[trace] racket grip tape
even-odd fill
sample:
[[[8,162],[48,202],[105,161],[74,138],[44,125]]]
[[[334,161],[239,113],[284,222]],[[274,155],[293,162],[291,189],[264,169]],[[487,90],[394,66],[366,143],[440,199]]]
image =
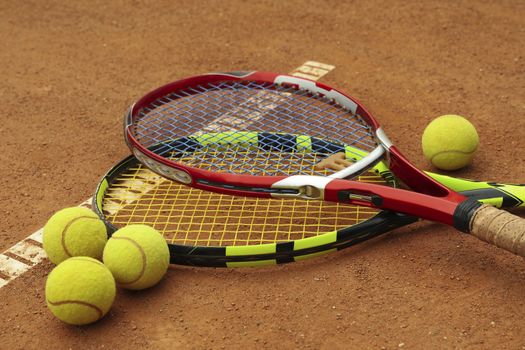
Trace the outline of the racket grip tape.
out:
[[[470,220],[470,233],[479,239],[511,252],[523,257],[525,257],[525,220],[517,216],[489,205],[483,204],[474,212]]]

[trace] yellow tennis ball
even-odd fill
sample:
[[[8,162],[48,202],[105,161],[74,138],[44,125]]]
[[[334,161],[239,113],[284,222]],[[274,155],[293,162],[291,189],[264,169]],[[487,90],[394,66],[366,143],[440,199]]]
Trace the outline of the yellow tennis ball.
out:
[[[455,170],[464,167],[470,163],[478,147],[479,139],[476,129],[467,119],[457,115],[443,115],[433,120],[425,129],[422,138],[422,146],[425,157],[437,168],[445,170]]]
[[[123,288],[136,290],[148,288],[159,282],[165,274],[169,265],[169,248],[164,238],[158,231],[151,227],[146,225],[135,224],[127,226],[116,231],[108,241],[103,253],[103,262],[113,274],[118,284]]]
[[[92,323],[102,318],[110,309],[114,301],[116,293],[116,286],[115,281],[110,271],[98,260],[88,257],[73,257],[64,261],[54,268],[47,278],[45,289],[46,302],[48,307],[55,316],[64,322],[75,325],[82,325]]]
[[[93,211],[87,208],[79,207],[72,207],[63,209],[55,213],[48,221],[44,227],[43,236],[43,247],[48,257],[53,263],[58,264],[68,258],[75,256],[89,256],[100,260],[107,240],[107,233],[105,224]]]

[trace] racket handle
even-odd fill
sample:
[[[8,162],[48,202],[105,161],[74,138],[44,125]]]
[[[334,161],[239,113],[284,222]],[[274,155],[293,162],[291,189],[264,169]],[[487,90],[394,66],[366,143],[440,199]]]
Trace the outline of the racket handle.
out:
[[[525,258],[525,220],[517,216],[491,206],[483,204],[479,207],[472,216],[470,223],[470,233],[480,239],[501,248],[516,254]]]

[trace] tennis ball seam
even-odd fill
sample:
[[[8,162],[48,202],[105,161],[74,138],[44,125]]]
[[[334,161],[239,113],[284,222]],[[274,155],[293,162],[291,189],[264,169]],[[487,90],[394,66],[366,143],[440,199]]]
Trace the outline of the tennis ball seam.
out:
[[[442,151],[437,153],[433,155],[432,156],[430,160],[433,161],[435,157],[446,154],[457,154],[466,155],[470,155],[474,154],[475,150],[470,152],[466,152],[458,150],[445,150],[447,151]]]
[[[125,240],[130,242],[137,248],[140,253],[142,257],[142,268],[137,278],[129,282],[120,282],[119,280],[119,284],[124,285],[129,285],[134,283],[138,281],[142,278],[145,273],[147,261],[146,253],[145,252],[139,243],[132,239],[128,237],[117,237],[113,236],[112,239],[118,239]]]
[[[76,304],[86,306],[91,308],[95,310],[98,314],[97,320],[101,319],[104,315],[104,313],[100,308],[93,304],[86,302],[78,300],[66,300],[57,302],[53,302],[48,299],[47,301],[50,305],[55,306],[59,306],[69,304]]]
[[[78,220],[83,219],[90,219],[99,220],[99,219],[95,217],[85,216],[82,216],[75,218],[68,222],[65,226],[61,233],[61,244],[63,249],[67,256],[71,257],[73,256],[69,250],[68,250],[65,240],[66,242],[66,235],[69,228],[72,224]]]
[[[101,262],[97,260],[91,260],[95,258],[93,258],[82,256],[75,256],[77,257],[72,257],[68,260],[73,260],[78,261],[76,260],[85,261],[98,265],[98,266],[102,266],[105,265]]]

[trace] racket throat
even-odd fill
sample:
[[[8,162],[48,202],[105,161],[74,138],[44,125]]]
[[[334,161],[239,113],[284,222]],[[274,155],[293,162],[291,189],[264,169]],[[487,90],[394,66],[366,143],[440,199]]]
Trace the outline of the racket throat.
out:
[[[326,186],[333,180],[332,178],[316,176],[300,175],[294,175],[286,178],[273,184],[271,188],[277,191],[270,194],[274,198],[298,198],[310,200],[323,200]]]
[[[271,196],[275,198],[297,198],[309,200],[325,200],[325,192],[326,186],[334,180],[329,177],[322,177],[302,175],[296,175],[284,179],[273,184],[272,189],[276,191],[271,193]],[[337,191],[338,198],[337,202],[379,207],[383,204],[383,197],[372,193],[353,190]]]

